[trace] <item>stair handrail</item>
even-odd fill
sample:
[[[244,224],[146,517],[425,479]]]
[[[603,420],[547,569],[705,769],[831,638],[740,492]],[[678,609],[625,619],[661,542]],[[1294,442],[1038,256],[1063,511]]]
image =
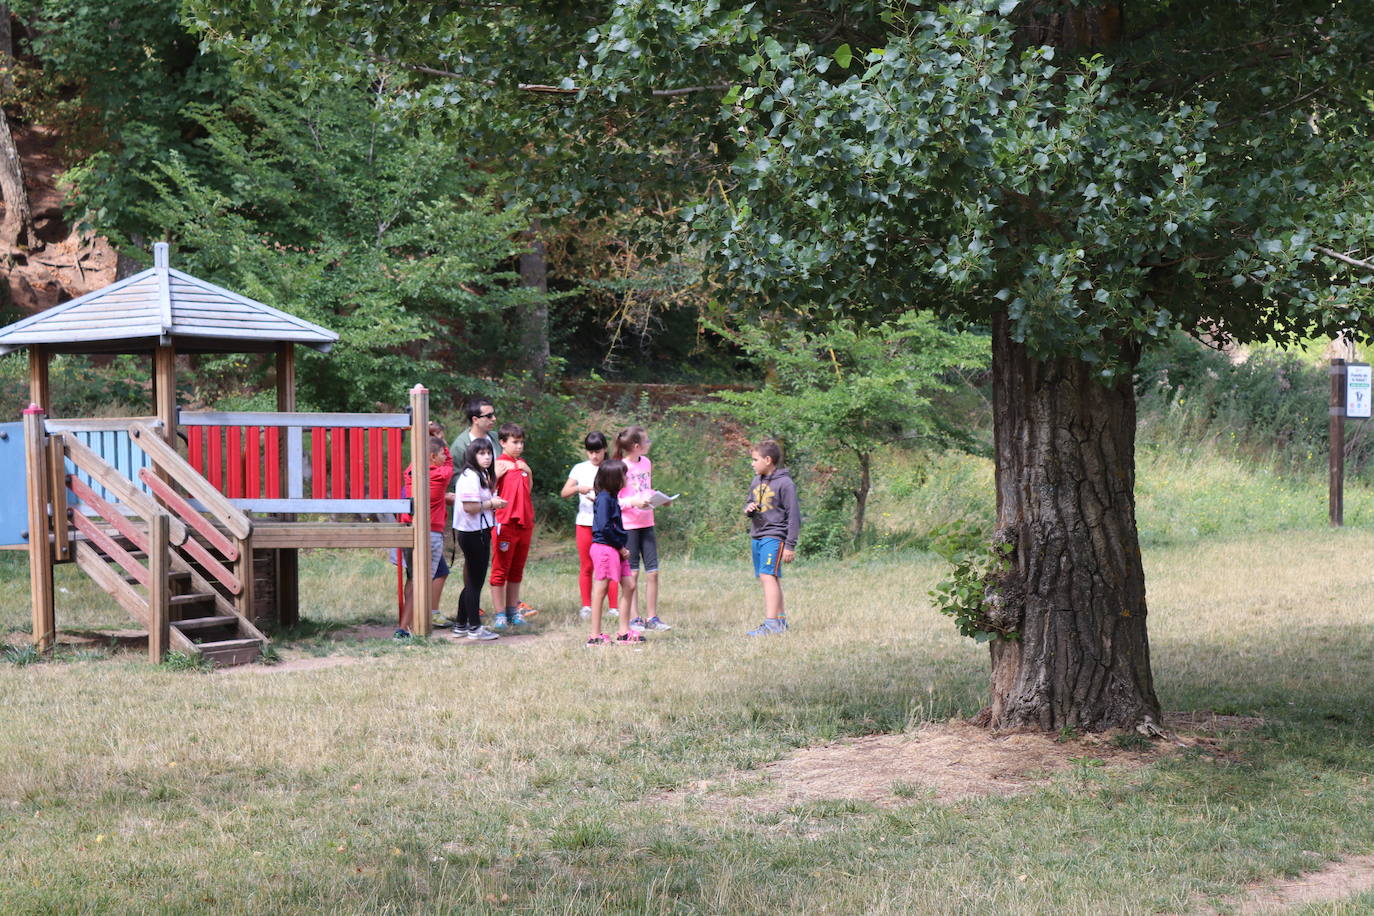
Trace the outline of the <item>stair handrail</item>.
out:
[[[156,514],[167,514],[151,499],[96,453],[78,440],[64,436],[62,442],[65,457],[108,491],[116,496],[119,502],[128,506],[144,520],[151,520]],[[186,527],[179,519],[169,515],[169,542],[174,546],[181,546],[188,536]]]
[[[148,425],[135,422],[129,428],[132,439],[149,457],[157,468],[165,473],[192,497],[197,500],[235,537],[241,540],[249,538],[253,525],[247,515],[235,507],[169,445],[163,441],[156,431]]]

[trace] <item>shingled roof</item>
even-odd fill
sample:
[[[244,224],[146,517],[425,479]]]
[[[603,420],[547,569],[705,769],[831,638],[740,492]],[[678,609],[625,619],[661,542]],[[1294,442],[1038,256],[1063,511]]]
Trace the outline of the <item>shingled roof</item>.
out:
[[[265,352],[284,342],[304,344],[326,353],[339,338],[337,333],[169,267],[167,243],[154,245],[154,266],[140,273],[0,329],[0,355],[26,346],[44,345],[52,352],[128,352],[172,344],[178,352]]]

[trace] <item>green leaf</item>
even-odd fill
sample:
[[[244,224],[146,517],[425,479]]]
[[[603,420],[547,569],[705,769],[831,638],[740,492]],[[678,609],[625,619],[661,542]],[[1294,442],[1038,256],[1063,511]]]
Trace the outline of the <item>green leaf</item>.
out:
[[[847,69],[852,61],[853,57],[853,51],[847,43],[839,46],[836,50],[833,58],[836,64],[843,69]]]

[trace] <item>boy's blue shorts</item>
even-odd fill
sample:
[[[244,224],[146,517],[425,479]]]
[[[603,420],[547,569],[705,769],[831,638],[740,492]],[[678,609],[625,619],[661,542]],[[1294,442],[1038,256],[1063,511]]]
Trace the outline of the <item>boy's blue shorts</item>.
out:
[[[752,539],[752,557],[755,578],[761,575],[770,575],[781,578],[782,568],[782,539],[773,537]]]

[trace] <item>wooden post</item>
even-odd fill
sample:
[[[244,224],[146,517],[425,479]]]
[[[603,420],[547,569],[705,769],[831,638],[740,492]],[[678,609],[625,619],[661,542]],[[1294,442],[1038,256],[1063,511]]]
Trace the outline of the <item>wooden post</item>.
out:
[[[33,637],[34,644],[40,652],[50,651],[55,641],[55,618],[52,564],[52,547],[49,534],[48,486],[50,478],[47,462],[47,451],[43,408],[34,402],[23,413],[26,453],[29,560]]]
[[[299,578],[298,553],[295,548],[285,548],[274,551],[273,572],[275,583],[276,618],[278,626],[289,627],[299,624]],[[277,392],[277,412],[296,412],[296,369],[294,343],[286,342],[279,345],[276,356]],[[284,449],[282,453],[281,480],[287,480],[287,457]],[[295,521],[295,515],[280,515],[281,521]]]
[[[1331,388],[1330,393],[1329,474],[1329,522],[1332,527],[1341,527],[1343,523],[1343,488],[1345,440],[1344,431],[1345,414],[1346,364],[1345,359],[1331,359],[1330,364]]]
[[[51,404],[49,382],[49,363],[50,355],[46,347],[42,345],[31,345],[29,349],[29,375],[30,397],[31,403],[40,406],[46,415],[51,412]]]
[[[70,530],[68,519],[68,511],[64,440],[63,434],[57,433],[48,437],[48,453],[47,460],[50,473],[49,490],[53,536],[52,562],[63,563],[71,561]]]
[[[174,450],[177,446],[177,408],[175,359],[176,353],[174,345],[158,345],[154,354],[154,386],[155,412],[162,424],[161,436]]]
[[[429,433],[428,390],[417,384],[410,392],[411,420],[411,452],[414,543],[411,566],[413,598],[412,634],[428,637],[431,633],[431,600],[429,499],[428,447]]]
[[[170,638],[170,583],[169,528],[167,514],[156,511],[148,520],[149,528],[149,540],[148,561],[149,568],[148,605],[148,642],[149,660],[154,664],[161,663],[168,649]]]
[[[250,533],[249,537],[236,539],[239,553],[238,568],[239,578],[242,585],[242,589],[235,599],[238,610],[245,619],[251,622],[255,620],[254,593],[255,574]]]

